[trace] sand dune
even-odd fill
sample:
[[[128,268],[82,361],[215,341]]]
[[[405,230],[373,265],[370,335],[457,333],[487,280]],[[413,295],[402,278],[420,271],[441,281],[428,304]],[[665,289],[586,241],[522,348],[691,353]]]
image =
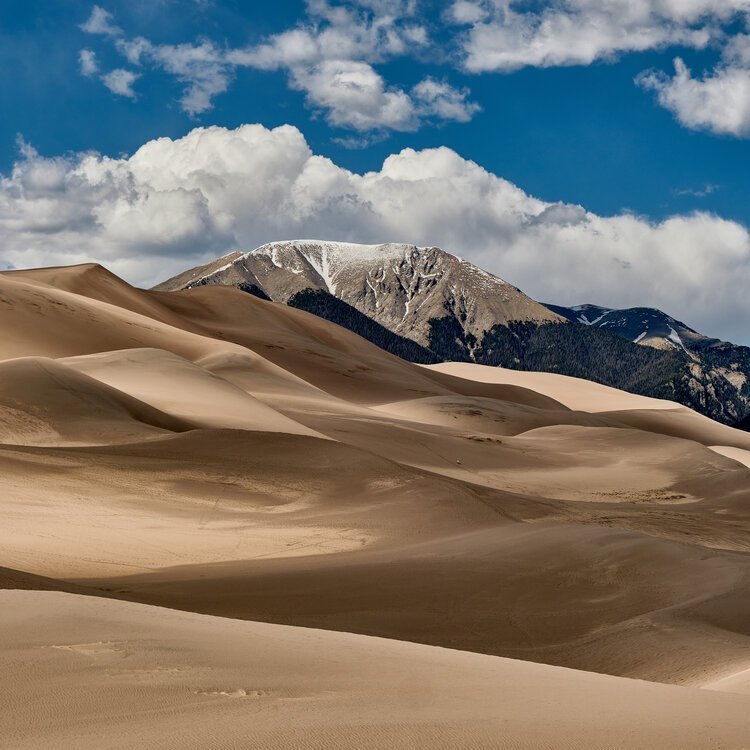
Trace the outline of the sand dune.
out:
[[[3,307],[0,319],[0,342],[4,358],[27,356],[63,357],[141,347],[162,348],[188,358],[203,356],[226,347],[226,345],[190,331],[163,323],[159,320],[117,305],[52,287],[34,280],[28,280],[17,274],[1,274],[0,279],[0,303]]]
[[[167,748],[237,746],[256,748],[412,747],[740,748],[747,740],[747,700],[743,696],[645,683],[510,660],[360,636],[227,620],[59,593],[0,592],[0,632],[5,646],[2,658],[4,675],[13,679],[14,689],[5,694],[6,709],[0,716],[0,729],[5,741],[17,749],[56,745],[97,748],[157,746]],[[45,685],[45,711],[34,711],[40,682]]]
[[[16,747],[69,744],[74,734],[90,747],[127,746],[129,742],[202,747],[220,726],[222,741],[317,746],[524,746],[705,747],[735,747],[747,701],[746,678],[750,644],[750,437],[669,402],[648,399],[572,378],[458,364],[423,367],[405,362],[325,320],[229,288],[207,287],[173,293],[136,290],[97,265],[0,274],[0,588],[51,589],[98,596],[0,593],[0,631],[19,691],[9,699],[22,707],[44,679],[52,684],[50,711],[27,722],[22,710],[0,711],[0,728]],[[716,689],[714,694],[567,671],[530,662]],[[258,622],[325,628],[327,633],[287,629]],[[196,612],[257,622],[208,620]],[[448,653],[415,642],[477,653]],[[385,644],[366,635],[413,642]]]
[[[58,444],[93,444],[142,440],[175,432],[181,432],[194,428],[190,422],[159,410],[130,395],[77,372],[52,359],[36,357],[0,361],[0,442],[25,445]]]
[[[75,450],[0,448],[0,466],[3,474],[5,519],[0,531],[5,566],[59,579],[105,574],[108,578],[178,565],[316,554],[359,548],[393,526],[400,510],[403,527],[417,522],[417,510],[430,509],[435,515],[431,525],[448,527],[455,515],[439,508],[449,505],[453,487],[428,478],[422,478],[378,457],[325,439],[265,432],[199,430],[172,438],[125,445]],[[412,496],[425,498],[419,509],[406,504]],[[380,503],[381,513],[372,513],[372,504]],[[473,515],[488,514],[481,506]]]
[[[660,410],[630,409],[625,411],[598,412],[599,416],[612,419],[637,429],[695,441],[707,446],[719,444],[733,447],[743,450],[750,450],[750,434],[716,422],[685,407],[675,410],[668,411]]]
[[[97,301],[153,319],[183,329],[189,326],[188,322],[175,315],[168,309],[140,290],[133,287],[97,263],[72,266],[11,271],[4,274],[6,278],[65,292],[69,292],[81,297]]]
[[[710,447],[716,446],[750,450],[750,434],[721,424],[674,402],[646,397],[629,393],[578,378],[542,372],[526,372],[466,363],[447,363],[427,367],[428,370],[470,379],[489,384],[520,385],[546,395],[573,410],[595,414],[610,424],[626,425],[642,430],[699,442]],[[571,420],[567,422],[558,418],[558,423],[577,423]],[[732,457],[744,455],[740,452],[733,452]],[[730,453],[719,450],[724,456]]]
[[[495,410],[481,410],[480,417],[460,415],[439,419],[431,408],[409,402],[405,409],[389,405],[370,414],[319,413],[288,411],[294,418],[334,439],[369,450],[404,464],[471,483],[539,498],[606,502],[612,500],[652,501],[696,499],[673,487],[718,475],[727,476],[736,466],[701,444],[628,428],[613,421],[599,420],[573,412],[565,412],[559,424],[553,424],[555,413],[533,415],[547,426],[529,428],[529,412],[513,404],[498,402]],[[502,412],[504,423],[494,420]]]
[[[492,435],[506,436],[515,435],[539,427],[562,424],[576,424],[592,426],[620,426],[619,421],[596,417],[584,412],[575,412],[570,410],[528,405],[516,401],[497,398],[464,396],[453,396],[429,397],[405,400],[374,406],[377,411],[408,421]]]
[[[425,367],[429,370],[484,383],[521,386],[554,399],[571,409],[590,412],[611,411],[630,409],[673,410],[681,407],[673,402],[632,394],[603,385],[578,378],[542,372],[528,372],[468,363],[445,363]]]
[[[70,368],[132,395],[144,402],[171,414],[189,421],[196,427],[219,429],[223,428],[322,436],[275,411],[245,391],[215,374],[172,353],[153,349],[130,349],[123,351],[91,355],[61,360]]]
[[[149,292],[155,299],[209,334],[246,347],[297,376],[331,394],[357,403],[376,404],[400,399],[457,393],[473,396],[485,395],[524,404],[560,408],[552,399],[522,386],[485,384],[430,371],[389,354],[353,333],[300,310],[267,302],[233,288],[206,286],[183,292]]]
[[[242,618],[372,634],[623,675],[696,685],[736,670],[747,656],[747,570],[738,567],[732,555],[617,529],[548,522],[521,524],[507,523],[485,529],[439,536],[427,535],[422,541],[315,557],[228,562],[211,565],[185,566],[118,578],[116,584],[129,598],[170,607]],[[107,582],[97,579],[78,581],[82,585],[98,587]]]
[[[708,446],[713,450],[718,453],[732,459],[745,466],[750,467],[750,450],[724,445],[716,445],[714,446]]]
[[[724,676],[714,681],[708,682],[703,686],[707,689],[738,694],[750,695],[750,666]]]

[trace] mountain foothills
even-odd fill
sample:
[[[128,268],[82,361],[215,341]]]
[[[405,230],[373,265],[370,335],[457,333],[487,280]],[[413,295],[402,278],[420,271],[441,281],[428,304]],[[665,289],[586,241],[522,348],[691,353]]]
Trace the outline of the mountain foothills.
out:
[[[3,747],[158,748],[472,748],[485,747],[738,748],[746,746],[750,692],[750,436],[679,405],[567,376],[475,364],[507,356],[529,366],[581,340],[577,356],[603,358],[658,373],[665,356],[681,364],[686,353],[636,345],[605,330],[571,323],[508,284],[436,249],[284,243],[225,258],[171,283],[178,291],[136,289],[97,265],[0,272],[0,669],[4,682],[0,727]],[[294,306],[293,302],[337,318],[415,356],[433,360],[460,351],[465,362],[418,364],[399,358],[346,328]]]
[[[579,377],[651,397],[674,400],[728,425],[740,423],[750,414],[750,348],[705,337],[662,312],[648,308],[613,310],[589,304],[568,308],[538,303],[509,283],[439,248],[398,244],[366,245],[308,240],[269,243],[249,253],[234,252],[215,261],[183,273],[157,286],[157,290],[177,290],[217,284],[232,285],[251,294],[309,311],[349,329],[390,352],[414,362],[428,364],[446,361],[467,362],[524,370],[545,371]]]

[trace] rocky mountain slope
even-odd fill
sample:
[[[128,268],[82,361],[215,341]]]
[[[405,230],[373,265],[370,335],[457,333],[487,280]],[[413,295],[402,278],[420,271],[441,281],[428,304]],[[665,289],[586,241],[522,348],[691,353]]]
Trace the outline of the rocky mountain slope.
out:
[[[172,290],[206,284],[228,284],[258,291],[272,300],[287,303],[297,294],[308,289],[327,292],[393,331],[428,347],[430,342],[430,321],[449,315],[458,321],[467,340],[480,339],[492,326],[513,321],[560,322],[564,319],[503,280],[436,247],[424,248],[401,244],[365,245],[304,240],[271,243],[245,254],[233,253],[208,265],[185,273],[158,286],[159,290]]]
[[[528,370],[550,371],[580,377],[645,395],[676,400],[729,425],[743,420],[750,412],[750,349],[707,338],[661,312],[643,307],[620,311],[590,305],[568,308],[540,304],[511,284],[439,248],[397,244],[367,245],[309,240],[270,243],[247,253],[234,252],[205,265],[191,269],[158,285],[156,290],[169,291],[208,285],[231,285],[260,297],[304,309],[354,331],[392,353],[414,362],[463,361]]]
[[[721,342],[703,335],[658,309],[638,307],[622,309],[612,309],[592,304],[586,304],[569,307],[546,304],[549,309],[571,321],[607,330],[633,342],[661,349],[678,349],[693,354],[708,346]]]

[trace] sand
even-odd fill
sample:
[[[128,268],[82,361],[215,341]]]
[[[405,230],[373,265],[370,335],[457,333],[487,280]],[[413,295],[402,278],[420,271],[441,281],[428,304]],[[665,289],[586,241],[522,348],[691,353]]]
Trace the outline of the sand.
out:
[[[4,671],[13,687],[2,700],[0,730],[13,746],[151,746],[489,747],[743,747],[750,689],[750,437],[679,406],[563,376],[454,364],[424,367],[407,363],[327,321],[232,289],[214,286],[173,293],[137,290],[96,265],[0,274],[0,505],[0,633]]]
[[[673,402],[629,393],[600,384],[573,377],[543,372],[530,372],[466,363],[445,363],[427,367],[426,369],[485,383],[522,386],[548,396],[574,410],[597,412],[615,411],[627,409],[672,410],[681,408]]]
[[[5,681],[11,680],[14,688],[4,694],[0,728],[4,743],[17,749],[57,746],[84,748],[188,747],[309,748],[599,747],[618,748],[740,748],[747,742],[747,699],[743,696],[654,684],[371,637],[228,620],[54,592],[0,591],[0,626],[4,647],[0,657]],[[34,711],[42,684],[44,711]]]
[[[713,450],[718,453],[734,460],[746,467],[750,467],[750,450],[723,445],[716,445],[714,446],[708,446]]]

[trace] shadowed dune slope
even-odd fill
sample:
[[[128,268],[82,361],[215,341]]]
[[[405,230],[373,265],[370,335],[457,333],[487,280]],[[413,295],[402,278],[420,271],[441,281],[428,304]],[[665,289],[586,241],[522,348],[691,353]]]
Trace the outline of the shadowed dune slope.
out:
[[[697,441],[707,445],[726,445],[750,450],[750,434],[719,423],[676,403],[629,393],[578,378],[548,373],[519,371],[466,363],[446,363],[424,367],[432,372],[475,379],[481,383],[507,385],[522,384],[554,399],[572,409],[596,414],[600,417],[643,430]]]
[[[190,421],[195,427],[214,428],[231,428],[294,434],[317,435],[313,431],[280,414],[241,388],[177,355],[157,349],[131,349],[123,351],[99,354],[61,360],[68,368],[78,371],[109,385],[132,394],[146,403]]]
[[[451,362],[421,367],[429,371],[443,376],[462,377],[482,384],[511,385],[523,384],[536,392],[545,394],[573,409],[595,412],[638,408],[651,409],[674,409],[680,407],[675,403],[624,392],[611,387],[574,377],[542,372],[532,372],[468,363]]]
[[[187,322],[183,328],[169,325],[149,316],[103,301],[57,288],[17,275],[0,274],[0,343],[4,357],[37,356],[64,357],[123,349],[147,347],[162,348],[188,358],[203,356],[223,348],[221,343],[189,331]]]
[[[191,429],[194,425],[185,420],[166,413],[123,392],[69,368],[52,359],[36,357],[0,361],[0,441],[7,443],[28,444],[79,443],[83,444],[133,441]]]
[[[176,565],[311,555],[405,543],[500,524],[508,517],[481,502],[481,490],[456,481],[411,469],[369,452],[326,439],[278,433],[231,430],[195,430],[189,433],[145,443],[72,449],[0,447],[0,467],[4,479],[6,520],[0,528],[0,541],[6,566],[63,579],[106,574],[105,587],[118,586],[114,578],[131,573],[153,572]],[[509,503],[509,509],[535,505],[522,499]]]
[[[552,399],[520,386],[510,385],[480,384],[430,371],[391,355],[353,333],[303,311],[266,301],[230,287],[205,286],[181,292],[148,292],[157,300],[212,335],[227,339],[257,352],[278,365],[334,395],[360,403],[380,403],[408,397],[450,394],[481,395],[544,408],[565,408]]]
[[[193,361],[207,357],[254,352],[254,358],[266,360],[333,395],[364,403],[378,403],[407,397],[456,394],[486,396],[544,408],[564,408],[550,398],[516,385],[482,384],[429,371],[390,355],[353,333],[303,311],[259,299],[231,287],[204,287],[176,293],[151,292],[135,289],[101,267],[93,264],[63,268],[0,273],[0,342],[4,356],[41,356],[64,357],[134,348],[161,348]]]
[[[143,291],[129,284],[98,264],[92,263],[70,266],[10,271],[4,274],[7,278],[75,294],[81,297],[105,303],[180,328],[189,328],[189,321],[182,319]]]

